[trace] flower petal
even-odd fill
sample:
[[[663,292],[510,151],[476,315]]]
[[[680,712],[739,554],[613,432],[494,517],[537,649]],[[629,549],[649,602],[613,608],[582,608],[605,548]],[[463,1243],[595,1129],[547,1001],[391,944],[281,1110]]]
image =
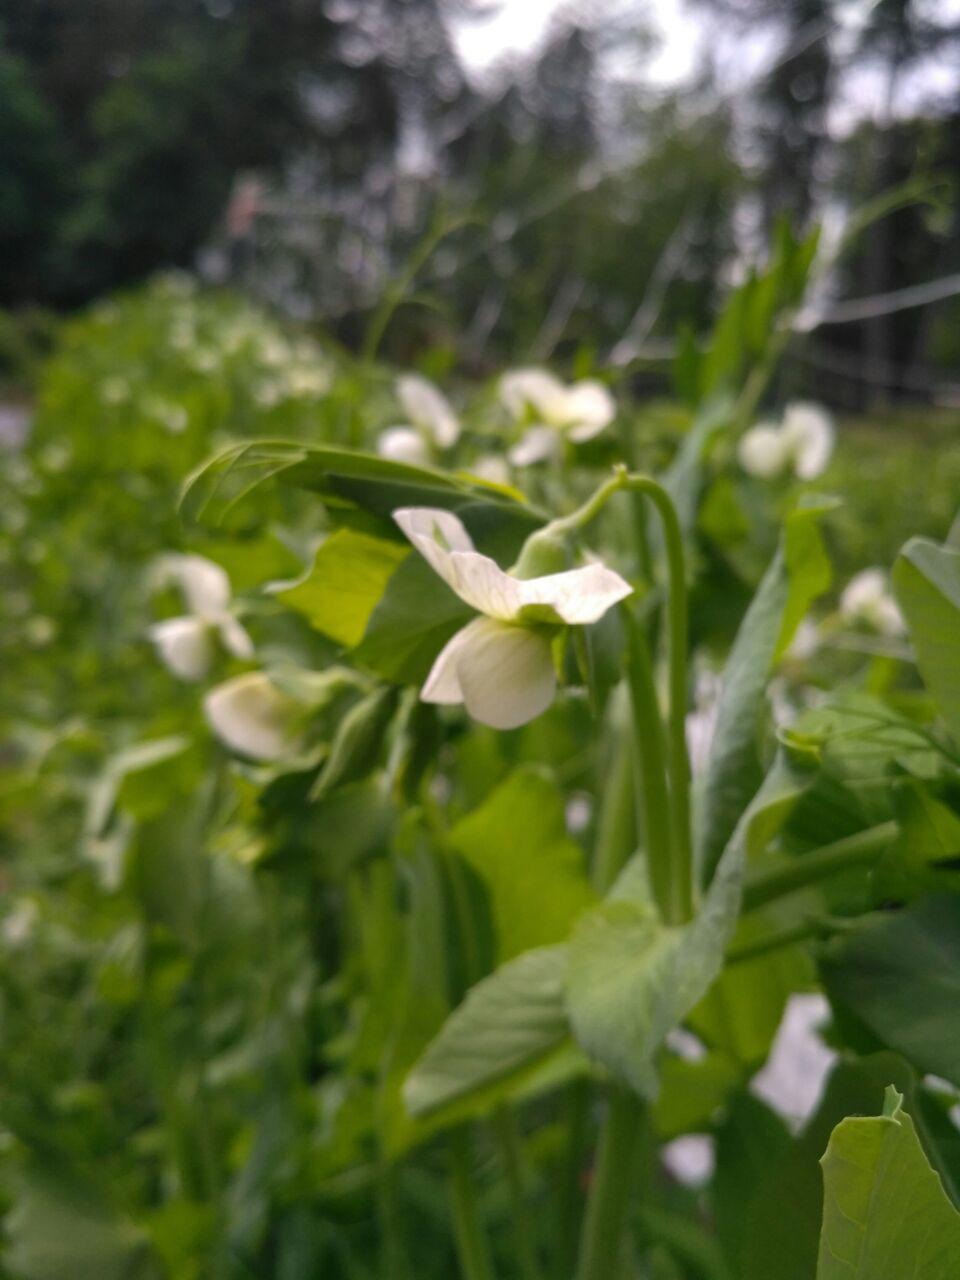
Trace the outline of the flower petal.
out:
[[[477,611],[505,621],[515,618],[520,606],[519,582],[508,575],[491,559],[473,550],[469,534],[456,516],[442,510],[426,508],[405,508],[394,512],[394,519],[417,549],[458,596]]]
[[[484,619],[478,618],[469,623],[455,634],[438,655],[422,688],[420,696],[423,701],[439,704],[457,704],[463,702],[463,693],[459,682],[458,663],[465,645],[469,644],[471,637],[478,625],[482,626]]]
[[[569,424],[568,435],[573,442],[583,442],[599,434],[612,422],[616,414],[616,406],[612,396],[606,386],[598,381],[587,379],[577,383],[568,391],[566,413]]]
[[[204,619],[188,616],[164,620],[150,627],[148,634],[165,666],[178,678],[187,681],[197,681],[203,679],[209,671],[214,658],[214,648],[209,626]]]
[[[225,613],[216,618],[216,625],[224,648],[232,655],[241,659],[251,659],[254,655],[254,645],[248,633],[239,620],[229,613]]]
[[[633,588],[618,574],[598,562],[565,572],[519,581],[522,613],[544,607],[553,611],[557,621],[571,625],[586,625],[596,622],[616,603],[632,593]]]
[[[535,414],[546,421],[557,425],[565,419],[568,393],[562,382],[546,369],[526,368],[507,372],[500,378],[499,393],[502,403],[515,418],[522,419],[531,408]]]
[[[771,478],[781,473],[787,465],[790,453],[790,447],[782,432],[777,428],[769,424],[759,424],[746,432],[741,438],[738,448],[738,457],[743,470],[751,475],[762,478]]]
[[[460,434],[459,420],[445,396],[428,380],[416,374],[407,374],[397,380],[397,393],[406,413],[412,422],[426,432],[438,447],[447,448],[455,444]]]
[[[526,431],[518,443],[511,448],[508,455],[511,463],[520,467],[533,465],[558,455],[561,448],[561,438],[559,432],[553,427],[542,424],[535,424]]]
[[[161,586],[173,582],[181,592],[188,610],[195,614],[210,614],[222,611],[228,607],[231,596],[229,577],[221,566],[201,556],[193,554],[170,554],[161,558],[158,567],[158,578]]]
[[[263,672],[250,672],[216,686],[204,698],[204,711],[216,735],[230,748],[255,759],[268,760],[278,759],[292,752],[298,745],[296,727],[300,705],[276,688]]]
[[[830,415],[818,405],[807,402],[794,402],[788,406],[784,414],[782,432],[793,454],[797,477],[806,480],[816,478],[825,470],[833,450],[834,442],[834,429]]]
[[[496,729],[512,729],[528,722],[543,712],[552,702],[557,685],[549,641],[540,632],[483,618],[478,619],[461,633],[462,640],[455,660],[458,681],[467,710],[473,718]]]
[[[428,449],[420,434],[412,428],[403,426],[395,426],[382,431],[377,439],[376,450],[379,455],[392,461],[416,465],[427,465],[430,461]]]

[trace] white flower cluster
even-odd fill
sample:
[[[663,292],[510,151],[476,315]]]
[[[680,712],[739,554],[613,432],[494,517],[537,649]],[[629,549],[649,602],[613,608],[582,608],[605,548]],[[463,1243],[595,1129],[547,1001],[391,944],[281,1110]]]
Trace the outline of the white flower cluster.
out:
[[[499,390],[501,401],[517,422],[527,424],[524,434],[510,452],[510,461],[517,466],[527,466],[558,456],[565,440],[575,443],[582,443],[600,434],[616,417],[616,407],[608,388],[598,381],[586,379],[567,386],[546,369],[529,368],[508,372],[500,379]]]

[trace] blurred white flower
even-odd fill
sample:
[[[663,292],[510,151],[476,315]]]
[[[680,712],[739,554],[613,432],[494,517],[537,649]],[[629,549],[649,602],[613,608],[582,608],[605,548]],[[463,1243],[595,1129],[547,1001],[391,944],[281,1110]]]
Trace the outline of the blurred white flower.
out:
[[[780,426],[762,421],[742,435],[738,448],[738,456],[741,466],[748,474],[767,479],[778,476],[790,470],[801,480],[811,480],[822,474],[828,463],[834,446],[834,428],[829,414],[820,406],[807,402],[795,402],[786,406]]]
[[[797,1129],[816,1109],[826,1080],[837,1060],[837,1054],[824,1043],[816,1029],[829,1018],[830,1009],[825,997],[819,994],[794,994],[789,998],[766,1064],[753,1078],[749,1089]]]
[[[877,566],[860,571],[849,581],[840,598],[840,611],[843,617],[851,622],[862,622],[884,635],[899,635],[905,630],[901,613],[888,588],[887,575]]]
[[[129,384],[126,379],[118,376],[106,378],[102,385],[102,395],[105,402],[109,404],[119,404],[129,398],[130,392]]]
[[[712,1178],[716,1163],[715,1140],[712,1135],[691,1133],[682,1135],[665,1144],[661,1150],[662,1163],[674,1179],[682,1185],[695,1188],[705,1185]]]
[[[377,439],[376,450],[379,455],[391,461],[420,466],[430,465],[430,456],[428,446],[420,434],[413,427],[395,426],[382,431]]]
[[[499,387],[500,400],[517,421],[532,420],[524,435],[510,453],[510,461],[519,466],[526,466],[556,455],[564,438],[576,443],[584,442],[601,433],[614,419],[617,409],[609,390],[601,382],[589,379],[567,386],[546,369],[529,368],[511,371],[501,377]]]
[[[300,744],[299,723],[302,712],[300,704],[276,687],[263,672],[249,672],[218,685],[207,693],[203,702],[205,715],[214,732],[227,747],[257,760],[277,760],[294,752]]]
[[[719,710],[719,700],[722,689],[722,680],[717,673],[704,669],[697,673],[695,685],[695,706],[685,717],[685,731],[691,771],[695,777],[705,772],[708,764]]]
[[[410,424],[438,449],[446,449],[455,444],[460,434],[460,424],[456,414],[444,395],[430,382],[418,374],[406,374],[397,379],[396,391]]]
[[[148,633],[165,665],[178,678],[189,681],[201,680],[207,675],[215,659],[217,637],[228,652],[242,660],[253,657],[253,644],[243,626],[229,611],[231,594],[228,575],[220,566],[198,555],[171,554],[161,558],[155,567],[153,578],[155,587],[160,588],[172,583],[180,590],[188,611],[187,615],[164,620],[153,625]]]
[[[406,508],[394,512],[394,519],[420,553],[454,592],[481,615],[453,636],[437,658],[420,694],[424,701],[446,704],[464,703],[472,718],[498,729],[514,728],[531,720],[548,708],[555,694],[556,680],[550,638],[558,627],[594,623],[633,589],[618,574],[597,563],[545,577],[521,580],[503,571],[492,559],[477,552],[463,523],[448,511],[426,508]]]
[[[821,635],[819,626],[811,617],[804,617],[800,622],[788,647],[786,656],[797,661],[804,661],[812,657],[819,647],[821,640]]]
[[[156,421],[172,434],[180,434],[186,429],[189,420],[187,412],[182,406],[158,396],[152,395],[143,397],[142,406],[143,412],[150,418]]]
[[[503,485],[509,485],[513,482],[510,467],[506,459],[502,455],[489,453],[479,456],[467,469],[470,474],[488,482]]]
[[[317,397],[323,394],[329,389],[330,379],[328,371],[318,363],[309,364],[301,363],[292,366],[286,373],[286,389],[291,396],[306,398]]]

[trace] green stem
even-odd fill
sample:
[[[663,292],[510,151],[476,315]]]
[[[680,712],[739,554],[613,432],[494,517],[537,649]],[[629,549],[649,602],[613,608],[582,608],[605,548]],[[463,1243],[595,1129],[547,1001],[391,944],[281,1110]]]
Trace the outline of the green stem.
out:
[[[777,866],[760,870],[747,880],[744,889],[742,910],[744,914],[795,891],[851,868],[873,862],[898,834],[897,822],[889,821],[834,842],[810,853],[780,861]]]
[[[589,1081],[582,1079],[574,1081],[568,1092],[566,1123],[566,1149],[556,1201],[557,1219],[555,1260],[557,1276],[568,1276],[572,1274],[576,1263],[577,1245],[583,1213],[583,1195],[582,1180],[588,1144],[589,1113],[592,1091]]]
[[[621,1271],[624,1231],[640,1153],[643,1116],[642,1104],[634,1094],[623,1086],[612,1085],[609,1094],[609,1109],[598,1147],[596,1167],[582,1234],[577,1274],[577,1280],[616,1280]]]
[[[452,1206],[456,1246],[462,1280],[495,1280],[487,1244],[480,1221],[472,1164],[469,1132],[464,1126],[452,1130],[449,1137],[449,1189]]]
[[[403,1244],[402,1218],[397,1195],[397,1170],[394,1164],[384,1161],[379,1171],[377,1186],[377,1205],[381,1242],[381,1274],[384,1280],[405,1280],[408,1274],[405,1250]]]
[[[515,1250],[520,1274],[523,1280],[540,1280],[541,1273],[526,1205],[526,1192],[522,1161],[521,1145],[514,1116],[508,1106],[499,1106],[494,1115],[494,1124],[503,1167],[512,1203]]]
[[[608,890],[636,847],[637,809],[634,799],[634,752],[630,731],[616,724],[611,735],[613,742],[611,757],[605,761],[606,777],[597,825],[597,834],[592,865],[592,877],[595,888],[602,894]]]
[[[622,607],[628,642],[628,680],[634,723],[632,762],[636,774],[635,791],[638,815],[642,815],[643,841],[647,854],[651,888],[662,913],[668,918],[672,913],[673,884],[669,794],[667,790],[662,725],[646,634],[638,620],[627,607]]]
[[[668,919],[679,922],[689,919],[693,911],[692,847],[690,823],[690,771],[686,740],[688,623],[686,577],[682,530],[672,501],[661,485],[645,476],[629,475],[625,481],[632,492],[641,493],[652,501],[662,522],[668,569],[669,588],[667,605],[669,654],[669,687],[670,695],[668,739],[671,813],[674,850]]]
[[[726,965],[734,965],[751,960],[815,936],[823,931],[821,923],[812,919],[807,919],[795,925],[776,932],[772,932],[766,936],[728,949],[725,958]]]

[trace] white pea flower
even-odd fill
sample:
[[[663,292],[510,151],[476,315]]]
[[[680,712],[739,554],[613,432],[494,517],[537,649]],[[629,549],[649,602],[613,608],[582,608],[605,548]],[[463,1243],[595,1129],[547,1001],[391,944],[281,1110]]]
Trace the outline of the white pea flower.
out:
[[[903,632],[904,624],[901,613],[888,588],[887,577],[883,570],[876,566],[859,572],[848,583],[840,598],[840,612],[847,620],[863,622],[882,634],[894,636]]]
[[[295,752],[300,744],[299,722],[303,712],[300,704],[275,686],[266,674],[254,671],[238,676],[218,685],[206,694],[203,701],[204,712],[214,732],[227,747],[251,758],[264,761],[280,759]]]
[[[460,435],[460,424],[456,414],[445,396],[430,382],[418,374],[406,374],[397,379],[396,391],[410,424],[419,431],[424,438],[439,449],[446,449],[455,444]]]
[[[328,371],[318,363],[298,363],[291,366],[286,373],[286,389],[289,395],[296,398],[313,398],[321,396],[330,388],[330,377]]]
[[[379,455],[391,461],[420,466],[430,465],[429,448],[421,435],[414,428],[405,426],[393,426],[381,432],[377,439],[376,450]]]
[[[738,454],[741,465],[747,473],[763,478],[772,478],[790,470],[801,480],[811,480],[822,474],[828,463],[834,446],[834,428],[829,414],[820,406],[807,402],[794,402],[786,406],[780,426],[769,423],[758,424],[745,433],[739,443]]]
[[[835,433],[831,416],[822,406],[809,402],[793,402],[786,407],[781,428],[789,443],[794,469],[798,478],[805,480],[813,479],[822,474],[828,465],[833,450]]]
[[[502,485],[510,485],[512,481],[510,466],[506,459],[498,454],[489,453],[482,455],[474,460],[467,469],[473,476],[492,483]]]
[[[743,470],[749,474],[760,478],[767,479],[780,475],[787,467],[789,460],[789,448],[780,429],[770,423],[760,423],[750,429],[741,437],[738,447],[738,457]]]
[[[428,508],[406,508],[394,512],[394,520],[431,566],[456,594],[481,615],[455,634],[438,656],[420,694],[424,701],[445,704],[464,704],[471,717],[496,729],[513,729],[537,717],[551,704],[557,688],[551,648],[551,637],[560,626],[592,624],[633,590],[621,576],[598,563],[538,578],[518,579],[503,571],[492,559],[477,552],[463,523],[450,512]]]
[[[162,557],[156,568],[155,584],[160,587],[172,582],[180,589],[188,611],[186,615],[164,620],[153,625],[148,633],[164,663],[172,673],[182,680],[196,681],[206,677],[216,656],[216,636],[229,653],[241,659],[253,657],[253,645],[244,627],[229,611],[231,593],[229,579],[222,567],[200,556],[175,554]]]
[[[533,421],[517,445],[511,450],[510,459],[516,466],[527,466],[557,454],[564,438],[576,443],[587,441],[602,432],[615,419],[616,407],[609,390],[599,381],[589,379],[567,386],[547,370],[532,368],[508,372],[500,379],[499,394],[504,406],[518,420],[532,417]]]

